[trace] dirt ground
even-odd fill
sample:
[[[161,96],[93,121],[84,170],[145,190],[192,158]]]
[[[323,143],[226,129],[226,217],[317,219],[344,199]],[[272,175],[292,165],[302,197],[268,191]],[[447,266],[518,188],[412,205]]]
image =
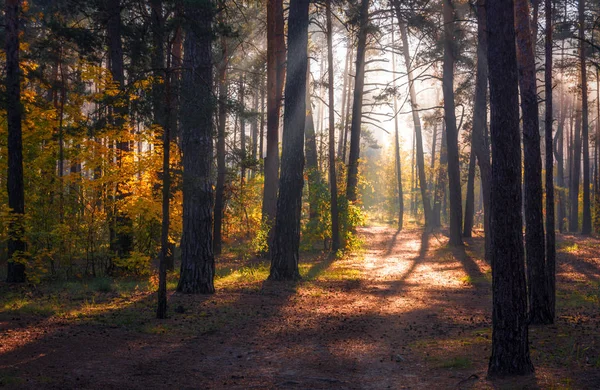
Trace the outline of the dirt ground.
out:
[[[600,389],[600,240],[575,236],[559,236],[557,318],[556,325],[530,328],[531,355],[537,372],[529,377],[490,381],[485,378],[491,343],[491,276],[489,265],[482,260],[482,237],[467,240],[465,248],[453,250],[446,246],[447,238],[441,233],[424,234],[419,228],[397,232],[394,228],[373,226],[360,229],[364,249],[354,255],[336,260],[315,253],[302,259],[304,280],[295,284],[263,282],[266,263],[251,259],[255,266],[236,271],[240,278],[231,279],[239,260],[222,265],[217,284],[218,292],[211,296],[170,295],[170,319],[160,321],[153,318],[155,296],[147,291],[91,295],[77,304],[77,310],[45,312],[10,303],[0,306],[0,385],[9,388],[104,389],[147,388],[210,389],[230,388],[243,389],[521,389]],[[68,296],[26,291],[36,300],[53,299],[56,306]],[[15,294],[13,287],[1,285],[0,292]]]

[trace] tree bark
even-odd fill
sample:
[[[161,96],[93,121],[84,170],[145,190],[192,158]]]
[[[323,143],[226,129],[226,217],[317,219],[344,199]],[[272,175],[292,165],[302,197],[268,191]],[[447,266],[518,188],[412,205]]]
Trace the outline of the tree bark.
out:
[[[188,24],[185,28],[184,54],[181,109],[181,125],[183,136],[183,226],[181,246],[182,252],[181,276],[176,290],[185,293],[214,293],[214,277],[215,269],[212,238],[212,208],[213,198],[211,178],[211,169],[213,153],[212,134],[213,101],[212,94],[213,83],[212,78],[212,25],[214,9],[211,1],[185,4],[185,19],[195,21],[194,25]]]
[[[447,166],[448,158],[447,160],[446,133],[445,121],[442,125],[442,135],[440,155],[440,161],[434,197],[434,202],[432,216],[432,227],[441,227],[441,220],[442,200],[445,196],[447,180]]]
[[[496,0],[487,2],[487,19],[492,148],[491,203],[491,251],[493,304],[492,321],[493,326],[492,339],[492,352],[488,369],[488,376],[523,375],[534,371],[529,355],[527,313],[527,300],[522,233],[521,201],[521,154],[519,126],[518,77],[515,43],[514,16],[514,5],[512,0]]]
[[[354,97],[352,109],[352,116],[350,146],[347,181],[346,196],[349,202],[355,202],[357,198],[358,172],[358,166],[360,155],[360,141],[362,118],[363,95],[365,72],[365,61],[366,43],[368,32],[367,32],[369,21],[369,0],[361,0],[359,21],[359,26],[357,46],[356,70],[354,92]]]
[[[486,4],[485,0],[477,0],[477,7],[478,35],[477,60],[476,83],[473,121],[472,144],[480,172],[483,202],[484,216],[485,252],[486,261],[490,261],[491,257],[490,207],[490,195],[491,165],[488,138],[487,135],[487,101],[488,79],[488,63],[487,59],[488,51],[487,37]]]
[[[6,108],[8,135],[8,164],[7,181],[8,201],[12,220],[8,228],[8,248],[7,283],[22,283],[26,281],[24,257],[26,246],[24,235],[24,227],[22,223],[25,212],[22,144],[22,122],[21,91],[20,84],[21,78],[19,66],[19,0],[5,0],[5,28],[6,38],[5,42],[6,64]]]
[[[539,115],[537,97],[535,60],[532,36],[530,28],[531,24],[528,0],[515,0],[515,25],[517,41],[517,51],[521,105],[523,117],[524,179],[524,196],[526,231],[525,236],[525,247],[527,267],[527,277],[529,297],[529,321],[534,324],[545,324],[553,321],[549,311],[548,290],[546,284],[545,242],[543,220],[543,201],[542,168],[539,127]]]
[[[120,135],[117,141],[117,166],[121,168],[124,154],[130,152],[130,145],[128,133],[126,126],[126,117],[128,114],[128,104],[124,94],[125,81],[123,51],[122,45],[121,6],[120,0],[107,0],[106,4],[108,15],[107,31],[109,54],[109,67],[113,80],[118,86],[121,91],[118,99],[123,100],[114,104],[112,108],[113,113],[112,124],[119,130]],[[112,253],[118,258],[127,258],[133,249],[133,228],[131,219],[121,210],[116,205],[114,208],[114,222],[110,222],[114,230],[113,237],[110,244]],[[116,188],[115,203],[122,201],[128,195],[123,192],[123,187],[122,183],[117,183]],[[115,264],[111,263],[109,271],[111,271]]]
[[[462,221],[462,203],[461,190],[460,167],[458,143],[458,130],[456,124],[455,106],[454,97],[454,67],[456,55],[456,48],[454,42],[455,38],[455,20],[454,7],[451,0],[444,0],[443,7],[444,33],[443,81],[444,111],[446,126],[446,136],[448,159],[448,173],[450,212],[449,245],[454,246],[459,246],[463,245],[461,233]]]
[[[285,42],[284,29],[283,0],[267,0],[267,92],[267,132],[266,155],[264,163],[264,186],[262,210],[262,220],[269,231],[269,247],[271,246],[274,232],[272,228],[275,222],[277,202],[279,167],[279,121],[285,71]]]
[[[306,90],[305,143],[306,168],[308,179],[309,205],[309,217],[310,221],[315,221],[318,217],[318,194],[317,187],[320,182],[320,173],[318,165],[317,145],[316,141],[315,126],[312,106],[311,102],[310,85],[310,61],[308,61],[306,79],[307,83]]]
[[[338,150],[337,152],[338,158],[342,158],[342,154],[344,147],[345,132],[347,119],[347,112],[346,108],[347,106],[348,86],[348,82],[350,78],[348,74],[351,61],[352,48],[350,43],[348,43],[347,46],[345,63],[343,76],[342,99],[341,105],[342,105],[340,129],[339,130]]]
[[[403,230],[404,198],[402,182],[402,168],[400,150],[399,125],[398,120],[398,107],[396,93],[393,98],[394,120],[394,147],[395,167],[398,190],[398,230]],[[396,90],[396,61],[395,52],[392,50],[392,60],[393,82],[393,89]],[[392,45],[395,47],[394,31],[392,29]],[[434,128],[434,139],[436,136],[437,124]]]
[[[341,246],[339,230],[338,196],[337,191],[337,183],[335,157],[335,124],[334,97],[335,93],[334,86],[333,46],[332,40],[333,36],[332,19],[331,4],[331,0],[326,0],[326,6],[327,40],[328,58],[329,120],[329,173],[330,195],[331,224],[332,250],[334,254]]]
[[[432,219],[432,213],[426,177],[421,124],[420,120],[412,70],[412,65],[409,48],[408,37],[406,26],[401,16],[400,5],[399,0],[394,0],[393,4],[396,11],[396,15],[398,20],[402,43],[403,54],[407,71],[412,116],[415,133],[416,151],[417,172],[419,179],[420,188],[423,206],[425,221],[425,226],[430,228],[435,226]]]
[[[474,200],[474,186],[475,176],[476,158],[473,150],[471,150],[469,164],[467,184],[467,189],[465,207],[465,215],[463,227],[463,237],[472,237],[472,233],[474,214],[475,201]]]
[[[569,166],[570,170],[570,176],[569,180],[570,184],[569,194],[570,200],[570,206],[569,229],[570,232],[577,232],[579,229],[579,187],[581,172],[581,151],[582,147],[581,136],[581,105],[579,98],[577,97],[574,107],[575,123],[572,136],[570,140],[571,150],[571,157]]]
[[[582,230],[582,234],[588,235],[592,233],[591,207],[590,198],[590,172],[589,149],[588,94],[586,58],[585,33],[585,0],[579,0],[578,4],[579,12],[579,57],[581,76],[582,115],[582,128],[583,154],[583,207]]]
[[[289,7],[288,32],[288,54],[287,63],[289,76],[286,80],[285,91],[284,124],[281,174],[280,177],[275,229],[271,254],[270,280],[299,280],[300,276],[298,267],[302,197],[304,158],[303,146],[304,138],[306,103],[306,85],[308,29],[309,20],[308,18],[309,0],[291,0]]]
[[[221,39],[221,62],[218,69],[218,84],[219,91],[218,114],[217,145],[217,181],[215,191],[214,224],[214,230],[213,247],[215,255],[220,255],[222,251],[222,230],[225,202],[225,183],[227,170],[226,163],[226,146],[225,141],[226,135],[226,131],[228,88],[227,71],[229,54],[228,51],[227,39],[224,35]]]
[[[553,323],[555,315],[556,289],[556,274],[555,220],[554,182],[553,167],[554,162],[553,155],[553,140],[552,136],[553,124],[553,110],[552,77],[553,62],[552,53],[552,0],[545,0],[546,23],[545,40],[545,127],[546,153],[546,276],[546,282],[548,302],[549,319],[549,323]]]

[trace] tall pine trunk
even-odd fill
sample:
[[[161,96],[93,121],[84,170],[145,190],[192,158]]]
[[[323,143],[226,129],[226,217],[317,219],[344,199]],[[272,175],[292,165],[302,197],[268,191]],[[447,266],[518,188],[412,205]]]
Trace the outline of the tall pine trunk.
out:
[[[306,87],[308,28],[309,21],[308,16],[309,0],[291,0],[289,7],[288,32],[288,56],[287,61],[288,73],[285,88],[284,124],[281,174],[280,179],[276,218],[271,256],[270,280],[298,280],[300,277],[298,265],[302,200],[304,157],[303,149],[306,105]]]
[[[285,42],[284,29],[283,0],[267,0],[267,7],[267,117],[266,156],[264,162],[264,187],[262,207],[262,219],[269,232],[269,246],[271,246],[274,232],[272,228],[275,222],[276,215],[279,171],[279,122],[285,72]]]
[[[218,71],[218,86],[219,90],[218,111],[217,148],[217,181],[215,191],[214,224],[214,230],[213,247],[215,255],[220,255],[222,251],[222,231],[225,203],[225,184],[227,171],[226,162],[226,128],[228,95],[228,88],[227,71],[229,55],[227,37],[221,36],[221,60]]]
[[[186,24],[185,31],[181,110],[180,114],[183,139],[183,226],[181,245],[182,259],[180,276],[177,291],[185,293],[214,293],[214,277],[215,269],[212,236],[212,214],[213,198],[211,176],[211,170],[213,153],[212,128],[213,124],[212,27],[214,9],[211,0],[198,3],[185,3],[185,19],[195,21],[194,25]]]
[[[414,79],[412,71],[412,65],[409,48],[408,35],[405,23],[402,19],[399,0],[395,0],[393,3],[398,21],[401,37],[403,54],[407,71],[409,86],[409,92],[414,129],[414,133],[416,146],[416,163],[425,220],[425,225],[430,228],[434,226],[432,216],[432,212],[426,177],[424,157],[423,142],[421,124],[418,110],[418,106],[414,84]]]
[[[335,92],[334,87],[333,45],[332,41],[333,37],[332,21],[331,0],[326,0],[327,45],[328,53],[328,71],[329,115],[329,145],[328,149],[329,155],[329,173],[330,195],[331,224],[332,250],[335,253],[341,246],[339,230],[338,195],[337,192],[337,183],[335,157],[335,122],[334,99]]]
[[[359,26],[357,46],[356,69],[354,92],[354,98],[352,108],[352,117],[350,143],[350,148],[348,166],[346,196],[349,202],[355,202],[357,198],[358,172],[358,166],[360,155],[360,141],[362,118],[363,92],[364,88],[365,68],[365,58],[367,34],[369,19],[369,0],[361,0],[359,22]]]
[[[569,192],[570,213],[569,220],[569,232],[577,232],[579,229],[579,188],[581,172],[581,151],[582,147],[581,136],[581,107],[579,97],[576,97],[575,100],[573,112],[575,116],[575,123],[573,131],[570,138],[570,150],[571,156],[569,166],[570,173],[569,176],[569,181],[570,185]]]
[[[553,140],[552,136],[553,124],[552,69],[553,69],[552,46],[552,0],[545,0],[546,23],[545,42],[545,129],[546,151],[546,271],[547,302],[549,315],[548,322],[553,323],[555,315],[556,277],[555,278],[556,269],[555,260],[556,256],[555,237],[555,212],[553,163],[554,165],[553,152]]]
[[[579,10],[579,57],[581,77],[582,120],[582,134],[581,136],[583,144],[583,203],[582,234],[591,234],[592,230],[590,192],[590,172],[589,149],[589,127],[588,116],[589,118],[588,101],[587,70],[586,63],[585,28],[585,0],[579,0],[578,6]]]
[[[7,283],[22,283],[26,281],[24,258],[24,253],[26,249],[26,244],[24,238],[24,228],[21,222],[25,213],[22,144],[22,111],[20,99],[21,97],[19,59],[19,0],[5,0],[5,30],[6,36],[5,40],[6,62],[6,107],[8,134],[8,161],[7,184],[9,206],[13,219],[9,226],[7,277]]]
[[[488,376],[521,375],[533,372],[533,366],[529,356],[527,313],[527,297],[524,264],[524,251],[522,237],[521,196],[521,154],[519,126],[518,77],[515,43],[514,16],[514,5],[512,0],[495,0],[487,2],[487,18],[492,147],[491,204],[491,250],[493,302],[492,319],[492,352],[488,369]]]
[[[446,128],[446,138],[448,158],[448,173],[450,212],[449,245],[454,246],[459,246],[463,244],[461,235],[462,219],[462,207],[461,188],[460,167],[458,143],[458,130],[456,122],[454,95],[454,69],[456,54],[456,49],[454,41],[455,33],[455,18],[454,7],[451,0],[444,0],[443,6],[444,36],[443,77],[444,113]]]
[[[398,116],[398,104],[396,94],[395,94],[393,99],[394,119],[394,148],[395,168],[396,178],[398,189],[398,229],[402,231],[404,216],[404,198],[402,182],[402,168],[400,150],[400,142]],[[393,88],[396,89],[396,62],[395,51],[392,51]],[[394,32],[392,29],[392,44],[395,48]],[[434,145],[435,145],[435,141],[437,124],[434,129]],[[435,151],[435,146],[431,148]]]
[[[114,102],[112,109],[112,124],[120,132],[117,141],[117,165],[119,169],[122,167],[123,155],[131,150],[126,122],[126,117],[128,113],[128,104],[125,95],[125,80],[121,25],[121,0],[108,0],[106,4],[108,16],[107,31],[109,54],[109,69],[113,80],[120,90],[119,101]],[[133,249],[133,227],[131,219],[115,205],[119,203],[127,196],[123,191],[123,183],[117,183],[115,192],[114,221],[110,221],[113,232],[110,246],[114,256],[118,258],[127,258]],[[111,262],[109,272],[115,264]]]
[[[471,150],[469,162],[468,174],[467,181],[467,189],[465,207],[465,214],[463,226],[463,237],[469,238],[472,237],[472,233],[473,225],[475,201],[474,200],[474,188],[476,164],[476,158],[473,150]]]
[[[477,58],[476,83],[473,119],[472,142],[472,147],[476,156],[480,173],[484,215],[485,253],[486,260],[490,261],[491,257],[490,248],[491,250],[490,211],[490,193],[491,165],[488,138],[487,135],[487,101],[488,79],[488,63],[487,58],[488,52],[486,22],[486,9],[485,0],[478,0],[477,5],[478,37]]]
[[[535,61],[528,0],[515,0],[515,25],[517,41],[517,51],[521,105],[523,120],[524,178],[524,197],[526,230],[525,235],[525,247],[527,267],[527,277],[529,297],[529,318],[532,324],[544,324],[552,321],[552,317],[549,311],[546,281],[545,246],[543,219],[543,202],[542,169],[539,127],[539,117],[537,97]]]

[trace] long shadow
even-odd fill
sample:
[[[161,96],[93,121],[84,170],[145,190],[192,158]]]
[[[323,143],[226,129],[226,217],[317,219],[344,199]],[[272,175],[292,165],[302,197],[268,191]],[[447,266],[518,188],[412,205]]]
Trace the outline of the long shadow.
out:
[[[398,229],[396,231],[389,242],[387,246],[386,252],[385,252],[384,256],[389,256],[392,252],[396,244],[397,238],[401,231],[402,230]]]

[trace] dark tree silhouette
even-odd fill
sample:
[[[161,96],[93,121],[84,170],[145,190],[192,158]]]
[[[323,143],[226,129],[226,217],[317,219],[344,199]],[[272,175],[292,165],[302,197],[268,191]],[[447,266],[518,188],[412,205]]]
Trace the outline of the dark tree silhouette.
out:
[[[514,15],[514,4],[512,0],[496,0],[487,2],[487,19],[491,122],[492,153],[491,208],[491,249],[493,304],[492,321],[493,325],[492,340],[492,352],[488,369],[488,375],[495,376],[532,373],[533,369],[529,354],[527,316],[527,302],[522,234],[521,198],[521,155],[519,125],[518,77],[515,42]]]
[[[22,112],[20,100],[21,97],[19,59],[19,0],[6,0],[5,5],[5,28],[6,36],[5,40],[6,62],[6,103],[8,134],[8,165],[7,182],[9,206],[12,220],[9,226],[7,283],[25,283],[25,265],[22,260],[26,247],[22,222],[25,212],[23,172],[22,137]]]
[[[211,1],[185,3],[185,20],[196,22],[186,24],[185,31],[181,110],[180,114],[183,137],[183,227],[181,244],[182,262],[179,282],[176,290],[185,293],[213,293],[215,268],[212,241],[212,210],[213,196],[211,178],[211,172],[213,149],[212,133],[214,104],[212,94],[212,25],[214,9]]]

